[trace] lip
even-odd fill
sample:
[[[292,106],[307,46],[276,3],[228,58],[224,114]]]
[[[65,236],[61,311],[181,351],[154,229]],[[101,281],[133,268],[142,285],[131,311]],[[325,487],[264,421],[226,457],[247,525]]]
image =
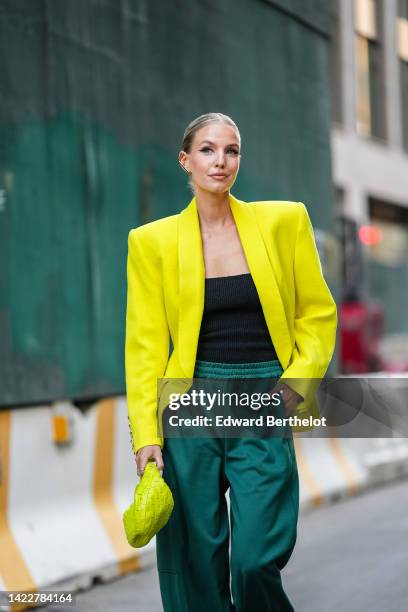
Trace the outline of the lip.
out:
[[[213,174],[209,176],[213,177],[211,178],[222,179],[227,177],[227,175],[225,174]]]

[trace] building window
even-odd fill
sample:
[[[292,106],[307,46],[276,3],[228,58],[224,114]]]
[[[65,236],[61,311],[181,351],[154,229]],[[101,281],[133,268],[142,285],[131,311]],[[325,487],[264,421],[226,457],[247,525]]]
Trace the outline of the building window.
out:
[[[356,127],[359,134],[366,137],[385,139],[385,112],[384,77],[383,38],[380,0],[355,0],[354,4],[355,12],[355,42],[357,123]]]
[[[388,202],[370,196],[369,201],[369,208],[372,234],[376,238],[367,244],[368,250],[368,254],[371,260],[391,266],[401,266],[406,268],[408,261],[408,207]]]
[[[408,311],[406,307],[408,296],[408,280],[407,276],[408,254],[408,207],[403,205],[385,201],[381,199],[370,197],[369,202],[370,224],[366,230],[366,237],[365,241],[368,267],[368,275],[369,293],[371,297],[381,301],[384,308],[386,328],[394,333],[408,333]]]
[[[402,136],[404,150],[408,151],[408,0],[399,0],[399,6],[397,22],[397,47],[399,58],[400,71],[401,93],[402,127],[403,132]]]
[[[404,19],[408,19],[408,0],[399,0],[398,3],[398,16]]]
[[[331,109],[332,121],[339,124],[343,123],[342,104],[342,86],[341,82],[342,72],[341,64],[340,19],[339,0],[333,0],[331,10],[330,33],[330,48],[329,67],[330,73],[329,78],[331,90]]]

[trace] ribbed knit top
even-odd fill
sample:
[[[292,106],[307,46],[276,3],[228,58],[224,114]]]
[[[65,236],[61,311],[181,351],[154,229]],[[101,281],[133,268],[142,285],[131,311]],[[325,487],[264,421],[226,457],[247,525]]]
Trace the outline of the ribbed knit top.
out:
[[[278,358],[269,333],[256,287],[250,272],[231,276],[205,278],[205,296],[204,309],[198,343],[197,360],[220,362],[239,363],[276,360]]]

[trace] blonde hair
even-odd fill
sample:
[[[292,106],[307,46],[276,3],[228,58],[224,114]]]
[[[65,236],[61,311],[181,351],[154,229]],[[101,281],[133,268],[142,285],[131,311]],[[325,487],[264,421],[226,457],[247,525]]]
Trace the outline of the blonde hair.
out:
[[[191,148],[196,132],[206,125],[213,123],[226,123],[235,129],[240,137],[240,133],[238,127],[231,117],[222,113],[213,112],[200,115],[188,124],[184,132],[181,144],[181,150],[187,153],[191,152]],[[194,190],[190,175],[188,182],[191,189],[194,193],[194,191]],[[180,164],[186,172],[187,172],[181,162]]]

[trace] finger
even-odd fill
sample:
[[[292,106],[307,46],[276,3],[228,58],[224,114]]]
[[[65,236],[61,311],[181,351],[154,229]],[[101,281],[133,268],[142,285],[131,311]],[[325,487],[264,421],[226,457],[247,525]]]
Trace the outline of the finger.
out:
[[[277,394],[281,391],[279,390],[282,388],[277,385],[275,385],[271,390],[271,392],[270,390],[271,395]]]
[[[278,394],[279,398],[279,406],[277,406],[281,409],[282,407],[287,410],[288,401],[284,399],[283,390],[281,389],[277,389],[275,392]]]
[[[144,458],[141,458],[139,462],[139,466],[138,473],[140,477],[143,476],[147,462],[148,461]]]
[[[296,405],[294,401],[292,400],[288,402],[286,406],[288,416],[292,416],[295,413],[296,409]]]
[[[278,395],[281,399],[282,402],[282,395],[279,393],[279,389],[276,385],[274,388],[268,391],[269,395],[271,399],[272,400],[276,401],[276,395]]]
[[[290,399],[286,399],[286,401],[283,397],[283,395],[281,395],[281,402],[286,415],[289,416],[291,411],[291,404]]]
[[[155,460],[159,471],[162,471],[164,467],[163,459],[162,458],[161,453],[155,453],[154,458]]]

